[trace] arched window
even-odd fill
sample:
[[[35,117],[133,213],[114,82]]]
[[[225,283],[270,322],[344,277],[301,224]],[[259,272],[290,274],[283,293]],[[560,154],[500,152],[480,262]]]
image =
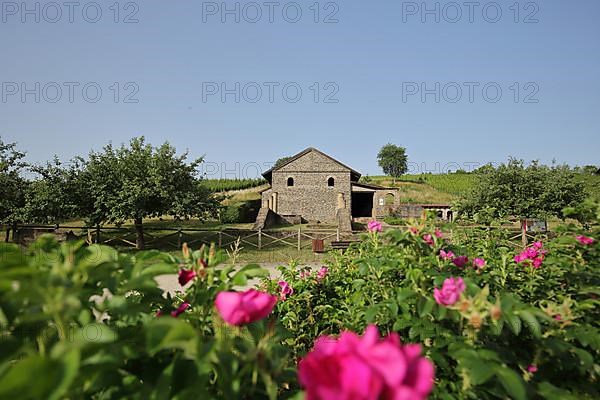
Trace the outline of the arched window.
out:
[[[328,181],[328,185],[329,187],[333,187],[335,182],[334,183],[334,179],[333,177],[329,177],[327,183]]]
[[[385,205],[394,205],[395,198],[394,194],[388,193],[385,197]]]
[[[287,186],[290,187],[294,186],[294,179],[292,177],[288,177],[287,180]]]

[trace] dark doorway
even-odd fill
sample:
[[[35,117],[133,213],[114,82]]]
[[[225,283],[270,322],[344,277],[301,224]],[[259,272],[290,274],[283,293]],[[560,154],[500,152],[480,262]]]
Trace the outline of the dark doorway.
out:
[[[373,202],[374,192],[352,192],[352,217],[371,217],[373,209]]]

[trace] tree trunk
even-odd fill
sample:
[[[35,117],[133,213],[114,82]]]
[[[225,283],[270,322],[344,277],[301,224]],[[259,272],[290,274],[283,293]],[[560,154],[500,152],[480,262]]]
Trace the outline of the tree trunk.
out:
[[[143,250],[145,247],[144,235],[142,222],[142,218],[136,218],[134,221],[136,233],[136,248],[139,250]]]
[[[8,243],[9,241],[10,234],[11,228],[9,227],[6,228],[5,238],[5,242]]]
[[[12,238],[14,243],[16,243],[18,242],[17,233],[17,223],[13,223],[12,226]]]

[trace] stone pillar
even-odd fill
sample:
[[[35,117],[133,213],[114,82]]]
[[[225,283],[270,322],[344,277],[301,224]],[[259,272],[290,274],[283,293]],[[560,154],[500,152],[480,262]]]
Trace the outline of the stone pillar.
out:
[[[273,192],[272,197],[272,208],[275,213],[278,213],[278,194],[277,192]]]
[[[344,194],[342,193],[338,193],[337,202],[337,209],[345,209],[346,207],[344,196]]]
[[[269,198],[268,196],[267,203],[267,207],[272,210],[273,209],[272,200],[272,196],[270,196]]]

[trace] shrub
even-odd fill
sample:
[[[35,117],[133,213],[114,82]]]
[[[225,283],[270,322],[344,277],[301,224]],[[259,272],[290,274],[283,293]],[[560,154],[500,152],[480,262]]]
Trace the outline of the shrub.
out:
[[[240,204],[232,204],[222,208],[220,216],[221,223],[240,223]]]
[[[384,218],[384,222],[391,225],[406,225],[406,220],[405,220],[402,218],[395,216],[387,216],[385,217]]]
[[[292,265],[281,269],[283,278],[295,293],[277,305],[277,317],[291,333],[286,342],[297,358],[309,351],[315,338],[323,334],[334,334],[347,329],[360,332],[369,324],[376,324],[383,332],[398,332],[404,342],[423,343],[425,354],[436,366],[436,385],[431,398],[548,398],[598,398],[600,340],[599,325],[600,249],[597,243],[575,238],[573,227],[564,227],[555,240],[537,244],[528,252],[540,262],[515,262],[514,257],[520,253],[502,244],[503,231],[481,230],[479,238],[451,244],[441,234],[425,224],[408,230],[389,230],[383,234],[371,233],[344,254],[339,254],[327,268],[326,276],[318,276],[308,269]],[[449,290],[457,290],[457,296],[441,293]],[[452,278],[460,278],[464,286],[459,285]],[[272,283],[267,282],[267,287],[276,290]]]
[[[345,253],[334,253],[332,262],[316,271],[294,264],[281,267],[282,279],[274,280],[257,264],[235,269],[214,247],[192,251],[185,245],[180,256],[154,251],[120,254],[111,247],[58,242],[45,235],[26,249],[0,242],[0,398],[49,399],[74,398],[132,399],[165,398],[251,399],[302,398],[302,385],[310,398],[332,390],[355,398],[415,394],[410,398],[424,398],[432,388],[431,376],[436,375],[431,399],[547,398],[598,398],[599,359],[600,229],[580,233],[572,226],[560,227],[556,238],[518,250],[504,245],[502,230],[482,229],[449,242],[441,231],[424,221],[407,229],[378,232],[378,224],[370,224],[371,231]],[[182,290],[165,297],[154,277],[177,273]],[[244,290],[253,278],[263,278],[259,290]],[[303,367],[297,377],[298,360]]]

